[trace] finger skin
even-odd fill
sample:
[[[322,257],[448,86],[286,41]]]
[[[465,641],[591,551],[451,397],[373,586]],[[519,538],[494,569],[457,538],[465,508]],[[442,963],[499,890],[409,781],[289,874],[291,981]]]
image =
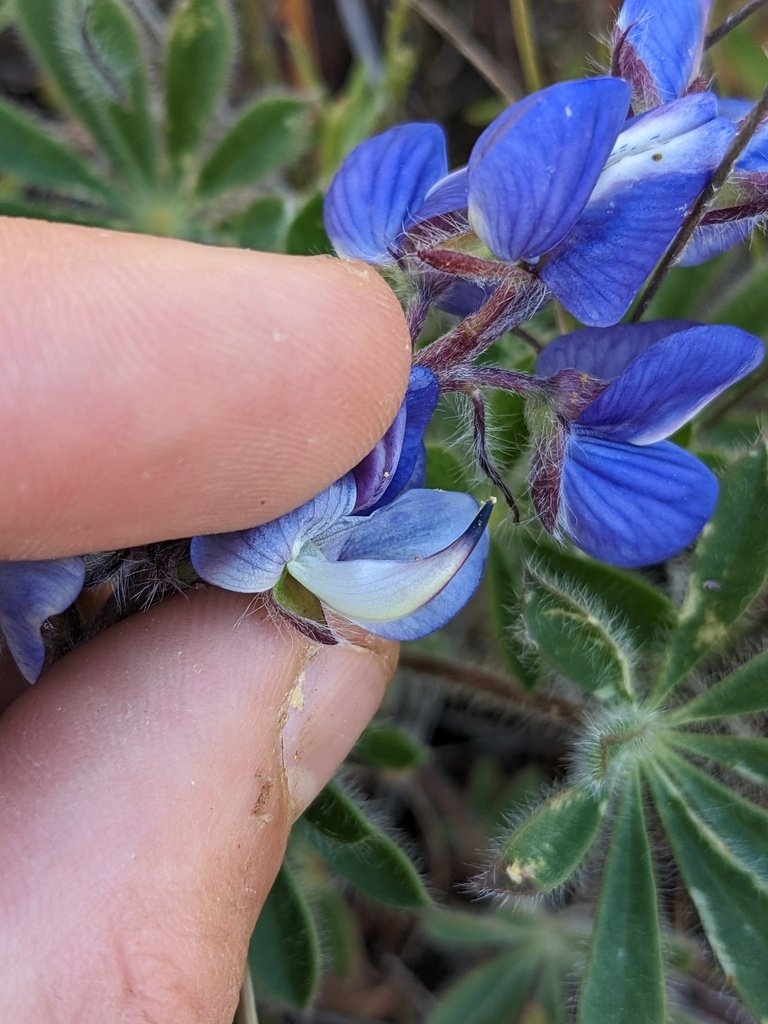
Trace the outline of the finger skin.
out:
[[[258,612],[243,616],[249,604],[240,596],[209,590],[168,601],[146,615],[133,617],[61,661],[0,718],[0,957],[0,1006],[2,1019],[58,1024],[144,1020],[229,1024],[236,1004],[248,940],[258,911],[279,865],[291,820],[325,783],[377,707],[395,663],[396,646],[318,648],[291,631],[279,632]]]
[[[372,448],[394,417],[405,388],[410,358],[408,333],[396,298],[374,270],[328,257],[284,257],[66,225],[0,218],[0,335],[4,350],[0,389],[0,473],[0,558],[37,558],[73,554],[256,525],[302,503],[344,473]]]

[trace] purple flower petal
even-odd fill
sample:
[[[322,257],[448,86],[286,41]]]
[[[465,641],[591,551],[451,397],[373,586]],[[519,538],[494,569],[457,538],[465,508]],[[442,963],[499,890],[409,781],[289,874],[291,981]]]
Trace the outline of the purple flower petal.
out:
[[[684,95],[690,82],[698,75],[703,49],[705,26],[712,0],[625,0],[617,20],[617,50],[614,57],[614,66],[618,74],[630,81],[633,87],[633,105],[644,108],[670,102]]]
[[[468,169],[463,167],[447,175],[430,188],[423,203],[415,213],[415,220],[420,221],[454,212],[466,211],[468,201]]]
[[[260,593],[271,589],[278,581],[285,567],[301,550],[306,541],[318,541],[340,528],[356,502],[356,489],[352,475],[348,474],[301,507],[265,524],[249,530],[194,537],[191,542],[190,554],[193,567],[203,580],[228,590],[243,593]]]
[[[654,564],[672,557],[694,541],[714,510],[718,492],[717,479],[701,462],[684,450],[666,441],[643,447],[590,436],[575,430],[569,440],[562,481],[561,500],[557,526],[575,545],[593,557],[614,565],[633,568]]]
[[[37,679],[42,669],[45,657],[45,648],[40,629],[47,618],[67,610],[78,597],[85,581],[85,560],[79,556],[52,560],[21,562],[0,562],[0,627],[16,663],[24,677],[31,683]]]
[[[599,78],[557,84],[534,94],[510,107],[483,132],[474,148],[469,161],[469,219],[477,234],[496,256],[507,261],[532,260],[556,245],[571,228],[585,204],[625,120],[629,102],[629,87],[619,79]]]
[[[704,93],[675,102],[634,121],[620,137],[615,150],[577,224],[541,266],[540,275],[559,300],[582,322],[595,327],[615,324],[628,309],[640,287],[678,231],[688,210],[711,176],[735,134],[731,123],[711,116],[715,108],[714,97]]]
[[[384,436],[373,449],[352,471],[357,489],[357,500],[354,511],[358,513],[375,505],[391,485],[401,455],[406,428],[406,405],[404,401],[399,408],[394,421]]]
[[[305,552],[289,564],[289,573],[331,608],[356,622],[364,623],[381,635],[378,625],[408,618],[441,593],[465,564],[485,533],[493,502],[481,506],[468,495],[426,490],[406,492],[398,501],[361,521],[360,527],[351,531],[338,561],[330,561],[318,555]],[[461,585],[462,605],[475,588]]]
[[[393,476],[376,503],[367,507],[369,512],[385,504],[391,503],[409,484],[423,452],[423,439],[426,428],[436,408],[439,397],[439,385],[436,377],[429,369],[420,366],[412,367],[409,384],[404,401],[406,417],[399,458]]]
[[[692,322],[680,320],[658,320],[601,328],[585,328],[562,336],[550,342],[538,356],[536,364],[536,373],[540,376],[553,376],[558,370],[575,369],[599,379],[611,380],[622,372],[628,364],[653,344],[667,336],[698,325]]]
[[[698,326],[671,335],[646,349],[590,404],[577,420],[579,429],[590,428],[615,441],[629,441],[637,445],[651,444],[673,433],[723,390],[753,370],[763,360],[764,348],[759,339],[734,327]]]
[[[328,235],[340,255],[360,259],[368,263],[381,264],[392,262],[392,249],[396,248],[404,230],[413,222],[413,216],[422,204],[429,189],[447,174],[447,161],[444,132],[438,125],[429,123],[412,123],[396,127],[363,142],[350,153],[331,183],[324,205],[324,223]]]

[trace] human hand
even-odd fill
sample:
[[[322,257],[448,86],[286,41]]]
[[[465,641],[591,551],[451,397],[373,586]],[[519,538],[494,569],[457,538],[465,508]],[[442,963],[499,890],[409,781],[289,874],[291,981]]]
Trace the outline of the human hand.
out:
[[[0,981],[0,1005],[9,1021],[228,1021],[234,1011],[248,939],[281,858],[290,824],[330,777],[374,711],[395,664],[396,646],[363,636],[358,644],[321,649],[249,608],[249,598],[220,591],[195,591],[127,620],[58,662],[33,688],[19,683],[7,661],[0,682],[6,703],[19,692],[0,720],[0,945],[4,967]],[[179,242],[31,222],[0,220],[0,311],[5,368],[0,383],[1,463],[5,497],[0,506],[0,558],[54,557],[256,525],[300,504],[353,466],[385,431],[402,397],[410,361],[409,339],[397,302],[373,271],[325,258],[307,260],[201,247]]]

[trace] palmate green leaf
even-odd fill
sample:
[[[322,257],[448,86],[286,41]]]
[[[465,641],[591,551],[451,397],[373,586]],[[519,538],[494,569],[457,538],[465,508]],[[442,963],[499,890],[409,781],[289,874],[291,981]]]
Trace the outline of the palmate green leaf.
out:
[[[741,775],[749,781],[768,786],[768,739],[675,730],[669,732],[668,741],[680,750],[715,762],[725,766]]]
[[[737,461],[722,480],[720,497],[713,519],[705,529],[699,542],[686,596],[680,612],[680,625],[671,640],[666,664],[656,689],[657,696],[661,698],[712,649],[725,641],[734,622],[745,612],[764,586],[768,565],[768,457],[765,444],[761,443]]]
[[[135,21],[125,7],[114,0],[15,0],[16,21],[30,49],[49,78],[62,102],[85,126],[110,160],[117,175],[135,181],[153,179],[156,170],[154,136],[148,102],[146,71]]]
[[[238,246],[264,252],[283,252],[286,228],[286,212],[284,202],[278,197],[267,196],[257,199],[241,212],[230,217],[216,226],[216,231],[233,236]]]
[[[537,976],[538,963],[535,957],[516,952],[498,956],[465,975],[442,996],[437,1005],[427,1016],[425,1024],[493,1024],[516,1024]]]
[[[109,130],[88,95],[78,74],[78,62],[71,57],[80,50],[75,32],[79,0],[14,0],[15,20],[36,60],[53,84],[64,105],[85,124],[96,140],[108,154],[113,155],[114,148]]]
[[[403,909],[415,909],[429,905],[430,899],[417,872],[407,855],[384,833],[372,823],[338,785],[330,783],[305,813],[305,820],[311,827],[308,832],[310,841],[331,868],[372,899]]]
[[[739,862],[768,888],[768,812],[740,796],[730,788],[718,782],[686,760],[668,750],[660,757],[664,772],[676,785],[691,811],[697,815]]]
[[[648,764],[647,770],[659,815],[670,842],[678,867],[698,912],[708,939],[728,978],[759,1020],[768,1020],[768,973],[765,968],[768,958],[768,888],[740,863],[722,841],[688,805],[685,793],[658,764]]]
[[[542,566],[535,566],[524,594],[523,605],[523,618],[527,635],[542,657],[558,671],[603,701],[631,699],[633,694],[634,643],[624,620],[595,595],[573,583],[567,576],[551,574]]]
[[[367,727],[351,752],[351,756],[358,759],[371,766],[391,772],[408,772],[423,764],[427,756],[425,747],[401,728],[393,723],[378,720]]]
[[[230,12],[224,0],[181,0],[174,12],[170,29],[165,70],[165,109],[167,146],[172,161],[178,165],[186,156],[194,151],[206,133],[211,116],[220,98],[229,74],[233,53],[233,36]]]
[[[319,980],[319,944],[315,926],[307,904],[290,869],[283,863],[263,907],[249,945],[248,962],[254,977],[277,998],[297,1008],[304,1008],[311,1000]]]
[[[546,892],[566,883],[577,869],[596,839],[607,805],[607,797],[597,795],[587,786],[573,785],[562,789],[541,803],[520,821],[499,845],[490,868],[481,880],[486,889],[498,893],[524,895]]]
[[[753,714],[768,710],[768,650],[755,657],[696,697],[670,713],[669,721],[677,725],[711,720],[740,715]]]
[[[0,99],[0,172],[18,177],[22,183],[78,197],[109,201],[114,198],[114,191],[85,161],[57,139],[48,126],[39,123],[20,109]]]
[[[605,867],[587,966],[580,995],[578,1017],[579,1024],[665,1024],[665,1000],[660,931],[657,913],[656,894],[650,850],[643,814],[641,789],[638,775],[634,773],[627,781],[622,797]]]
[[[307,141],[307,106],[299,100],[286,97],[275,97],[257,101],[245,110],[223,136],[203,164],[197,184],[197,194],[208,199],[230,189],[254,184],[266,174],[299,155],[303,144]]]

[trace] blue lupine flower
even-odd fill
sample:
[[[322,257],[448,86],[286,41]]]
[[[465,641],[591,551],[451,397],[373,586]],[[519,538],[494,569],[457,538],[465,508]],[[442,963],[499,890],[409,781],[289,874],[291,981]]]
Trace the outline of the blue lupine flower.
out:
[[[499,279],[499,264],[472,258],[470,270],[461,271],[468,257],[454,251],[436,263],[442,242],[472,230],[497,259],[509,265],[530,264],[557,298],[584,323],[601,326],[618,321],[678,230],[691,204],[710,178],[735,132],[729,120],[718,117],[716,97],[708,93],[684,98],[627,123],[631,89],[620,78],[604,77],[557,84],[533,94],[506,110],[479,137],[466,168],[447,175],[444,136],[436,124],[403,125],[361,144],[347,159],[331,184],[325,207],[325,224],[339,253],[379,264],[411,257],[427,266],[464,276],[475,285],[474,297],[446,293],[447,306],[468,313],[467,302],[480,302]]]
[[[448,176],[445,134],[438,124],[416,122],[395,127],[362,143],[352,151],[331,183],[324,204],[324,220],[326,231],[339,255],[378,265],[390,264],[398,257],[406,231],[420,220],[466,207],[466,172],[460,171]]]
[[[704,46],[706,23],[712,0],[625,0],[618,17],[614,35],[613,72],[632,84],[634,110],[639,112],[664,105],[702,87],[700,64]],[[678,262],[686,266],[696,265],[746,240],[754,228],[763,224],[768,213],[768,126],[763,122],[739,158],[726,184],[701,220]],[[749,101],[719,99],[719,114],[737,125],[748,113],[752,105]]]
[[[191,548],[192,565],[204,580],[226,589],[247,593],[294,591],[296,582],[325,607],[385,638],[400,640],[418,638],[442,626],[460,610],[480,583],[489,545],[486,528],[493,502],[481,505],[468,494],[423,489],[418,486],[422,469],[423,431],[437,401],[437,382],[428,369],[415,367],[401,412],[387,435],[358,467],[301,507],[267,524],[245,531],[193,538]]]
[[[657,563],[676,554],[695,539],[714,510],[719,489],[710,470],[688,452],[665,440],[720,392],[755,368],[763,360],[763,345],[757,338],[733,327],[712,327],[665,321],[577,331],[552,342],[539,357],[537,368],[563,396],[556,423],[540,444],[531,472],[531,496],[545,526],[554,534],[564,536],[593,557],[623,567],[637,567]],[[584,402],[578,402],[579,387],[586,383]],[[610,382],[595,389],[595,378]]]
[[[632,104],[636,114],[684,96],[697,83],[704,44],[706,23],[712,0],[625,0],[618,15],[613,41],[614,49],[612,65],[615,73],[632,85]]]
[[[45,646],[41,633],[42,626],[48,618],[69,608],[78,597],[85,581],[85,561],[79,556],[42,561],[12,562],[0,562],[0,629],[23,676],[31,683],[35,681],[42,670],[45,658]]]
[[[587,325],[602,326],[614,323],[625,313],[642,284],[676,234],[694,200],[708,182],[734,135],[732,124],[718,116],[716,98],[707,92],[683,98],[623,124],[630,91],[620,79],[596,79],[553,86],[524,101],[525,109],[516,116],[517,103],[486,130],[473,151],[469,165],[469,219],[475,231],[495,255],[507,261],[537,262],[539,276],[567,309]]]

